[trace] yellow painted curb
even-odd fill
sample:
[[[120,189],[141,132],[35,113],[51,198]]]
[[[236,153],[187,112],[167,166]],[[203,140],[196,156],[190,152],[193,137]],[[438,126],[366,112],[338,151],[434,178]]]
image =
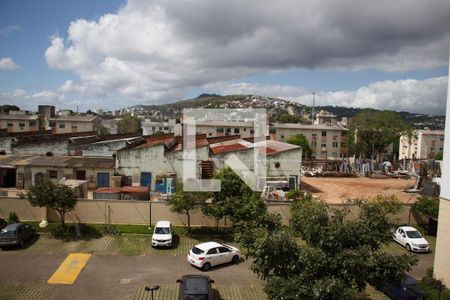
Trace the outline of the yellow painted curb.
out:
[[[77,278],[79,274],[91,256],[91,254],[77,253],[70,253],[67,257],[47,282],[50,284],[73,284]]]

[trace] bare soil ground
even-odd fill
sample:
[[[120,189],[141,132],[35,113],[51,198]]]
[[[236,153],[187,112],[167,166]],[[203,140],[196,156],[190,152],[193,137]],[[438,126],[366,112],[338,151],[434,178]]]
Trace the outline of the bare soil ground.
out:
[[[401,202],[406,203],[414,202],[416,198],[415,194],[406,193],[401,190],[415,184],[415,179],[394,179],[390,178],[386,179],[376,179],[364,177],[350,178],[318,177],[302,177],[300,189],[309,192],[330,204],[339,204],[348,199],[369,199],[379,195],[389,196],[390,195],[395,195]]]

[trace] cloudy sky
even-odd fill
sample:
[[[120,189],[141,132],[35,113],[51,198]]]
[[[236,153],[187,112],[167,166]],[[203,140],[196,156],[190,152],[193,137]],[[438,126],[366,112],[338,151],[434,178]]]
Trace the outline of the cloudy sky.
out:
[[[1,0],[0,5],[0,104],[17,104],[24,109],[36,110],[38,104],[52,104],[58,107],[84,110],[100,107],[109,110],[137,104],[159,104],[194,97],[203,92],[226,94],[257,94],[279,97],[311,105],[312,91],[316,92],[316,104],[399,110],[443,115],[445,110],[450,39],[450,1],[446,0],[384,0],[374,1],[352,0],[329,1],[319,0],[177,0],[121,0],[62,1],[58,0]]]

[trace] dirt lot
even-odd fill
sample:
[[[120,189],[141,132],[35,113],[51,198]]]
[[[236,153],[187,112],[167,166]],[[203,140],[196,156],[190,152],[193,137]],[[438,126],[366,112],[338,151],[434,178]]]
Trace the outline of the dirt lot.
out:
[[[341,203],[347,199],[353,199],[372,198],[378,195],[395,195],[401,201],[405,203],[411,202],[415,200],[415,195],[403,192],[402,189],[414,185],[416,179],[373,179],[365,177],[351,178],[310,177],[302,177],[301,189],[310,192],[330,204]]]

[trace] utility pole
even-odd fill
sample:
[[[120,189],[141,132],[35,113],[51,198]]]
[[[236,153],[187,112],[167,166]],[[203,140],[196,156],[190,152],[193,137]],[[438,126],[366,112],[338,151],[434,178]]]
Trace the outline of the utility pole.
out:
[[[311,124],[313,125],[314,123],[314,116],[315,100],[315,92],[312,93],[313,97],[313,103],[311,116],[312,122]]]

